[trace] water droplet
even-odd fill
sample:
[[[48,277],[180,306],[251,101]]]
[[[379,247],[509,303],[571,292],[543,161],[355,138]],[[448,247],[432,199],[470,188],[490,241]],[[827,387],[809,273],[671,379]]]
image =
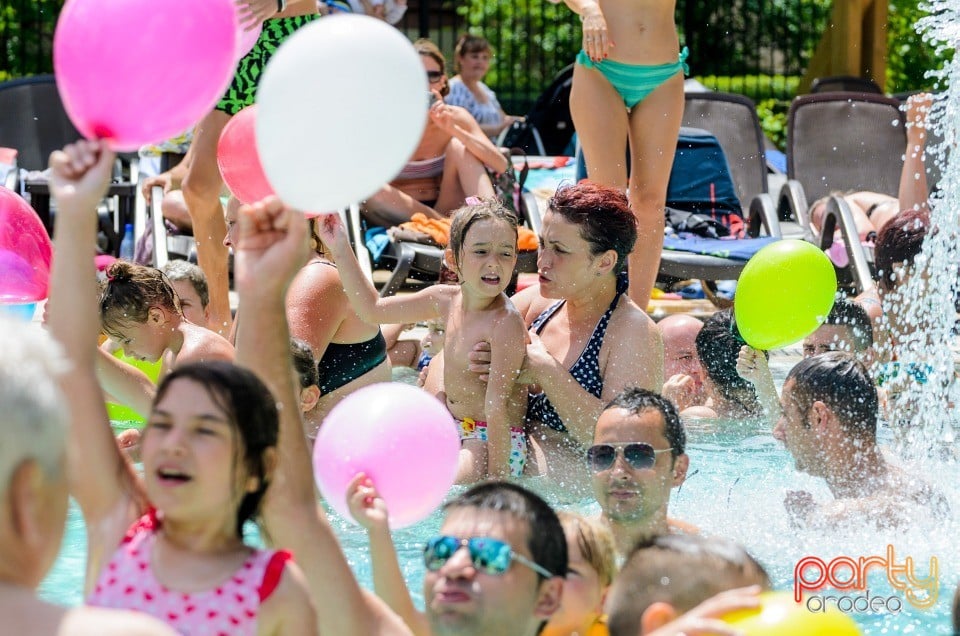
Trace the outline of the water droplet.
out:
[[[900,123],[899,119],[893,119],[891,123],[893,127],[898,127]]]

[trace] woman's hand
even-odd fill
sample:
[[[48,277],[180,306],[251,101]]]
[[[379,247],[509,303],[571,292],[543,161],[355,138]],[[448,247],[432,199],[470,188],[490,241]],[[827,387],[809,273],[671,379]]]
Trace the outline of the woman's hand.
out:
[[[474,373],[478,374],[478,378],[483,382],[487,382],[489,377],[491,358],[491,346],[489,342],[482,341],[475,344],[468,356],[468,370]],[[516,380],[518,384],[531,384],[535,382],[533,375],[528,367],[531,351],[531,344],[527,344],[527,355],[524,359],[524,363]],[[540,349],[548,356],[550,355],[536,337],[539,349],[533,353],[539,356],[541,353]]]
[[[262,23],[265,20],[272,17],[278,13],[278,4],[276,0],[234,0],[238,10],[239,19],[241,26],[247,31],[254,29],[257,25]]]
[[[318,236],[326,247],[330,249],[336,259],[338,255],[343,254],[352,250],[346,228],[339,214],[335,213],[329,213],[318,216],[315,220],[315,228]]]
[[[99,141],[80,140],[50,154],[49,165],[51,170],[50,185],[50,192],[57,204],[58,212],[69,214],[88,215],[93,219],[97,205],[106,193],[112,177],[115,153]]]
[[[368,531],[389,531],[387,508],[385,502],[379,494],[369,477],[363,473],[359,473],[350,483],[347,488],[346,498],[351,515],[358,524]]]
[[[456,123],[453,112],[450,106],[445,103],[436,91],[432,91],[438,95],[438,99],[429,110],[429,116],[432,121],[436,125],[449,135],[454,136],[457,131]]]
[[[906,128],[908,137],[914,142],[922,147],[926,139],[926,127],[927,119],[931,109],[933,98],[930,93],[919,93],[909,97],[906,103]]]
[[[598,62],[608,57],[610,47],[615,46],[609,38],[607,26],[604,16],[598,5],[590,5],[585,7],[582,15],[583,49],[594,62]]]

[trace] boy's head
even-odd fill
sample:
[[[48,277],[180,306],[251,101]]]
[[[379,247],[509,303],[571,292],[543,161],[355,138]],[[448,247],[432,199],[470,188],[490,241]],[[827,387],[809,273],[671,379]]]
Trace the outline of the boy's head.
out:
[[[432,357],[438,354],[443,349],[445,340],[445,327],[443,323],[434,319],[427,324],[428,331],[423,337],[421,341],[422,350]]]
[[[751,585],[759,585],[765,590],[770,590],[771,583],[766,571],[749,553],[736,543],[719,537],[704,537],[696,535],[673,534],[656,536],[640,542],[630,554],[610,590],[606,604],[610,636],[634,636],[655,630],[720,592]]]
[[[706,378],[723,398],[738,405],[750,414],[759,408],[754,385],[742,377],[736,369],[739,354],[744,342],[734,322],[734,314],[730,308],[716,313],[705,321],[704,325],[696,337],[696,348],[703,367],[706,372]]]
[[[832,351],[848,351],[858,355],[867,351],[873,344],[873,331],[870,319],[861,305],[837,298],[826,321],[813,333],[803,340],[803,356],[808,357]]]
[[[209,301],[209,295],[207,279],[202,269],[198,266],[185,260],[170,260],[160,269],[167,277],[180,299],[181,309],[184,317],[192,323],[201,326],[207,326],[209,317],[208,305]]]

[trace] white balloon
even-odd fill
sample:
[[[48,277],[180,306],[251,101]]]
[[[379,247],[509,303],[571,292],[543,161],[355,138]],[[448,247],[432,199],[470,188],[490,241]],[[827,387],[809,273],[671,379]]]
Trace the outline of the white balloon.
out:
[[[321,19],[301,28],[278,49],[265,69],[256,97],[259,109],[255,130],[258,151],[266,176],[281,200],[304,211],[324,211],[340,208],[370,196],[400,172],[419,143],[426,122],[428,87],[424,68],[412,44],[398,30],[373,17],[346,15]]]

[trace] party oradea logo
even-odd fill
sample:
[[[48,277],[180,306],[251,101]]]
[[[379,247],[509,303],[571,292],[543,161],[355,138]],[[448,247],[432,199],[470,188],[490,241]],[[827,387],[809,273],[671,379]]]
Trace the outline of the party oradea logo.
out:
[[[925,577],[918,572],[913,557],[907,556],[898,563],[894,546],[887,544],[886,556],[838,556],[828,561],[816,556],[805,556],[797,562],[794,572],[794,600],[798,603],[804,603],[810,612],[826,612],[830,606],[848,614],[900,614],[905,602],[920,610],[930,609],[936,604],[939,594],[938,559],[931,555]],[[874,594],[868,587],[868,575],[872,573],[884,573],[889,584],[896,593],[887,596]]]

